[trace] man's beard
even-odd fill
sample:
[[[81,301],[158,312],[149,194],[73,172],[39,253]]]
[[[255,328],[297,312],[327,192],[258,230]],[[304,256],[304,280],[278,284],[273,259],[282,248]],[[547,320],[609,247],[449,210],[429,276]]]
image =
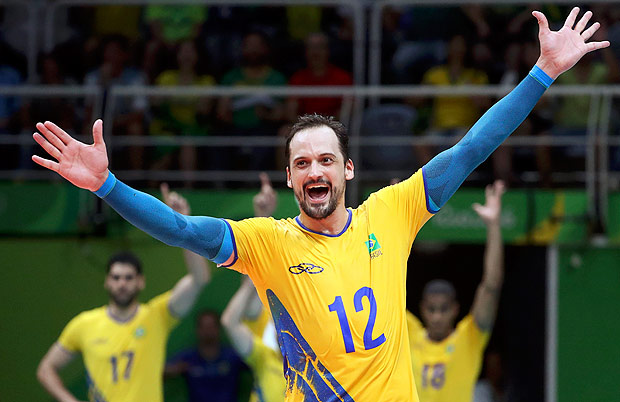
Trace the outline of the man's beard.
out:
[[[305,214],[311,218],[319,220],[327,218],[336,210],[338,204],[344,193],[344,185],[339,187],[332,186],[330,182],[325,180],[320,180],[316,181],[308,182],[302,186],[301,192],[295,192],[295,196],[301,209],[302,209]],[[330,196],[327,202],[317,205],[313,205],[306,197],[306,193],[305,189],[309,184],[321,183],[329,185],[330,189]]]
[[[130,306],[136,299],[138,295],[137,291],[133,293],[127,293],[124,295],[118,295],[111,293],[113,292],[108,292],[109,296],[112,300],[114,304],[121,308],[126,308]]]

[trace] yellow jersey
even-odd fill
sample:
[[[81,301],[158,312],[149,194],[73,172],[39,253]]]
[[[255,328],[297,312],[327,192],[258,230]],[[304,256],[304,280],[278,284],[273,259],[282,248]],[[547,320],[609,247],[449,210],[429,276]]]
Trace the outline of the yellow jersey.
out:
[[[421,322],[411,313],[407,311],[407,319],[413,371],[418,391],[420,402],[472,402],[474,387],[480,372],[484,351],[491,332],[481,331],[471,314],[461,320],[452,334],[442,341],[436,342],[430,340]]]
[[[412,243],[422,225],[433,215],[427,210],[423,172],[419,170],[408,179],[375,192],[357,209],[348,209],[348,220],[341,233],[334,235],[316,233],[304,226],[299,219],[252,218],[237,222],[228,221],[234,242],[235,255],[230,267],[250,276],[265,306],[269,307],[275,324],[281,351],[284,357],[284,372],[287,382],[286,401],[418,401],[411,366],[405,316],[407,261]]]
[[[140,306],[134,316],[126,322],[119,322],[109,315],[107,306],[83,312],[71,320],[62,332],[58,340],[59,345],[68,351],[82,354],[87,373],[89,389],[89,400],[95,402],[163,402],[163,387],[162,383],[166,343],[170,332],[177,322],[176,318],[171,315],[168,306],[171,293],[167,292]]]
[[[255,383],[254,391],[251,396],[250,402],[280,402],[284,401],[286,385],[282,372],[283,363],[281,353],[266,346],[258,336],[254,336],[253,341],[252,350],[249,356],[244,359],[245,363],[252,369]]]

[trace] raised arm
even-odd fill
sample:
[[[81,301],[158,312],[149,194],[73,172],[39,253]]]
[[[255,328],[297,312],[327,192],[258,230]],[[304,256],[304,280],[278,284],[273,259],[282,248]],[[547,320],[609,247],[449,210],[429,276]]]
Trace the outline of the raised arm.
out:
[[[186,249],[183,249],[184,258],[188,272],[174,287],[170,298],[168,307],[173,314],[178,317],[182,317],[189,313],[202,289],[210,281],[210,270],[204,257]],[[176,192],[170,192],[167,183],[163,183],[160,187],[165,203],[175,211],[183,215],[189,215],[191,212],[189,204],[186,199]]]
[[[228,304],[222,315],[221,320],[222,325],[228,336],[231,341],[232,345],[241,358],[246,358],[251,354],[253,345],[253,336],[251,331],[241,320],[245,315],[246,311],[251,305],[255,298],[259,298],[249,277],[245,276],[243,279],[240,287]]]
[[[77,402],[77,400],[64,385],[58,373],[63,368],[73,360],[75,355],[63,348],[58,343],[54,343],[46,354],[42,359],[37,370],[37,378],[47,392],[60,402]]]
[[[485,205],[474,204],[473,208],[486,224],[487,230],[487,239],[484,258],[483,278],[477,289],[471,312],[478,327],[484,331],[490,331],[495,321],[504,274],[503,247],[500,224],[501,204],[501,198],[504,191],[504,183],[496,180],[492,185],[487,186],[485,190]]]
[[[206,257],[217,263],[225,263],[233,253],[232,238],[224,220],[207,217],[198,217],[186,216],[175,211],[154,197],[131,188],[115,178],[108,168],[107,152],[103,138],[102,121],[98,119],[93,126],[93,144],[89,145],[79,142],[52,122],[37,123],[38,132],[33,135],[34,139],[50,155],[58,161],[53,161],[36,156],[32,157],[33,161],[42,166],[56,172],[76,186],[93,191],[113,208],[124,218],[135,226],[161,241],[170,245],[184,248]]]
[[[585,43],[601,25],[597,22],[585,29],[592,15],[590,11],[586,12],[579,21],[575,24],[580,9],[575,7],[568,16],[563,27],[557,32],[550,31],[546,17],[541,12],[535,11],[531,14],[538,19],[541,54],[536,64],[526,78],[512,91],[488,110],[456,145],[436,156],[423,167],[423,171],[427,193],[428,209],[432,212],[437,212],[456,191],[470,173],[485,160],[521,123],[525,119],[549,85],[562,73],[569,69],[588,52],[610,46],[608,41]]]

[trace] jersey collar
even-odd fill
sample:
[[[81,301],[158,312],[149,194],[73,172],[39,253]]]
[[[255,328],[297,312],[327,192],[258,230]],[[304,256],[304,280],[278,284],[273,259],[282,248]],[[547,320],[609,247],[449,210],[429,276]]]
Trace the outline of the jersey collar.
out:
[[[351,210],[347,208],[348,218],[346,223],[344,227],[340,233],[336,234],[327,234],[314,231],[307,227],[301,222],[299,214],[295,219],[295,220],[300,227],[305,230],[314,234],[316,234],[328,237],[338,237],[345,233],[346,231],[349,227],[351,223],[352,219],[352,212]]]

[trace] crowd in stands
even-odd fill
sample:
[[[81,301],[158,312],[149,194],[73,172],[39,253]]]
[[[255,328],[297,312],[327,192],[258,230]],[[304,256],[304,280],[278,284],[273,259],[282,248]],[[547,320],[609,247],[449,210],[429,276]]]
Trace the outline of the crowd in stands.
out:
[[[39,53],[36,77],[26,77],[26,59],[15,24],[8,20],[10,5],[0,9],[3,18],[0,40],[0,86],[27,83],[59,85],[92,85],[107,89],[113,85],[214,86],[353,85],[353,13],[345,7],[297,6],[252,6],[152,5],[146,6],[104,5],[57,8],[53,51]],[[531,13],[535,6],[464,6],[385,7],[383,17],[381,84],[474,85],[495,84],[516,85],[538,58],[537,25]],[[297,115],[313,112],[337,116],[348,124],[353,102],[345,98],[281,98],[265,96],[224,98],[154,97],[118,98],[114,115],[113,135],[152,136],[170,139],[170,145],[154,147],[133,146],[116,147],[111,161],[116,168],[141,169],[222,170],[277,169],[283,164],[274,147],[200,147],[175,145],[174,136],[234,136],[283,135]],[[442,96],[422,98],[383,99],[381,105],[367,107],[365,113],[385,123],[365,125],[364,134],[440,137],[456,142],[496,99],[488,96]],[[87,134],[94,119],[104,115],[105,102],[64,99],[28,99],[0,95],[0,134],[31,132],[35,122],[50,119],[72,132]],[[575,163],[583,165],[585,147],[501,147],[487,168],[491,175],[514,184],[519,182],[518,171],[537,170],[540,182],[551,187],[551,166],[575,170]],[[558,84],[611,84],[620,82],[620,9],[609,5],[592,6],[602,25],[593,40],[610,39],[612,47],[585,57],[581,63],[558,80]],[[517,132],[517,136],[585,136],[590,106],[589,96],[546,97]],[[394,166],[416,168],[449,144],[441,146],[420,146],[400,152],[393,159]],[[27,153],[16,146],[4,168],[31,168]],[[364,167],[376,167],[373,161],[393,154],[389,147],[365,148]],[[552,24],[561,22],[568,6],[541,5]]]

